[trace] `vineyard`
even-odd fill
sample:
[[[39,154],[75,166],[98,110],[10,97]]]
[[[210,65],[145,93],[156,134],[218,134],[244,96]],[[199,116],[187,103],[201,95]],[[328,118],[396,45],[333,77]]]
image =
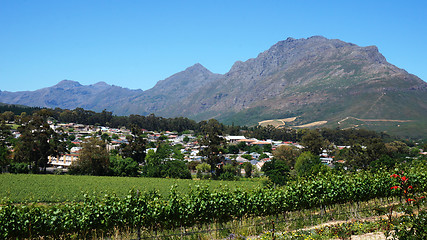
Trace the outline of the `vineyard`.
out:
[[[177,185],[177,191],[181,193],[188,193],[195,184],[202,186],[206,186],[213,190],[226,185],[231,189],[239,188],[245,190],[252,190],[261,186],[261,181],[196,181],[184,179],[146,178],[118,177],[83,176],[63,175],[6,174],[0,174],[0,199],[5,198],[15,203],[34,202],[52,203],[59,202],[83,201],[85,193],[101,197],[105,194],[114,194],[118,196],[125,196],[133,189],[142,192],[146,192],[156,190],[162,196],[168,196],[171,185]]]
[[[363,202],[371,199],[398,196],[396,192],[390,191],[390,187],[396,185],[396,179],[390,177],[391,172],[383,172],[373,173],[362,172],[349,175],[336,175],[330,174],[319,176],[314,180],[303,180],[278,188],[258,188],[250,190],[232,189],[228,188],[210,189],[206,186],[196,186],[190,189],[188,193],[179,192],[176,187],[172,185],[169,196],[162,195],[155,191],[142,192],[132,191],[124,197],[106,193],[103,197],[85,195],[83,202],[71,202],[60,204],[15,204],[10,201],[2,203],[0,209],[0,238],[15,238],[39,236],[51,236],[55,238],[73,233],[77,233],[83,236],[95,229],[107,233],[113,229],[168,229],[213,223],[220,223],[235,219],[250,217],[279,215],[298,210],[314,208],[323,208],[337,204],[349,202]],[[418,168],[406,173],[415,189],[422,192],[427,190],[427,175],[424,168]]]

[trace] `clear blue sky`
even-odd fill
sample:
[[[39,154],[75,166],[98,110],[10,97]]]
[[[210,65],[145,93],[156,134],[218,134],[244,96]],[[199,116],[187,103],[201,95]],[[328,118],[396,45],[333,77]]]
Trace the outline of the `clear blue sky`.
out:
[[[133,89],[150,89],[156,82],[199,62],[214,73],[226,73],[235,61],[253,58],[277,42],[288,37],[303,38],[318,35],[354,43],[361,46],[376,45],[389,62],[427,81],[427,1],[422,0],[406,1],[385,0],[375,1],[317,1],[294,0],[232,1],[228,0],[196,1],[165,1],[119,0],[115,1],[41,0],[0,0],[0,90],[14,91],[31,90],[51,86],[64,79],[74,80],[86,85],[101,81]]]

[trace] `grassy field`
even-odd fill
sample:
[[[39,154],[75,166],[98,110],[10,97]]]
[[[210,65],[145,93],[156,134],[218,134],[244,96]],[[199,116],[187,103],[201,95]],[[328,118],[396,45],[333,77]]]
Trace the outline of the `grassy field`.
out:
[[[169,179],[153,178],[108,177],[86,176],[56,175],[7,174],[0,174],[0,200],[5,198],[14,202],[56,202],[79,201],[83,200],[85,193],[98,195],[109,194],[115,194],[119,196],[124,196],[132,189],[143,191],[158,190],[160,194],[165,196],[169,194],[170,187],[176,183],[179,192],[187,192],[196,185],[207,186],[212,189],[218,188],[226,186],[232,189],[238,188],[245,189],[253,189],[261,185],[261,181],[222,181]]]

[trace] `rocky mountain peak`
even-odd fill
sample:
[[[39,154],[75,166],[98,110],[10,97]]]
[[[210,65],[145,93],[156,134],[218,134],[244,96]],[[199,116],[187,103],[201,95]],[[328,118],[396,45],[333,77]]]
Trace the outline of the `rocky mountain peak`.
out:
[[[197,73],[212,73],[209,70],[199,63],[197,63],[192,66],[187,68],[182,72]]]
[[[71,88],[82,86],[79,82],[71,80],[63,80],[61,81],[57,84],[52,87],[61,88],[62,88],[66,89]]]
[[[102,81],[95,83],[94,86],[109,86],[106,82]]]

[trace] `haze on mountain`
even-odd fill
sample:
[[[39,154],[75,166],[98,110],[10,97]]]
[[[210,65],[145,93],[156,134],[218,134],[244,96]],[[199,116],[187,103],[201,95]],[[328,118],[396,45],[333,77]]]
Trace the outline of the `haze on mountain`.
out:
[[[153,88],[146,91],[128,89],[101,83],[85,86],[73,81],[63,81],[52,87],[30,92],[0,92],[0,102],[34,106],[67,108],[72,109],[78,107],[99,111],[106,109],[117,115],[139,114],[144,115],[152,113],[160,116],[171,117],[183,116],[199,120],[215,118],[227,124],[253,125],[262,120],[296,117],[295,121],[285,123],[290,126],[317,122],[317,126],[342,127],[363,127],[403,135],[425,134],[421,128],[426,129],[427,123],[427,83],[417,77],[387,62],[375,46],[362,47],[335,39],[328,39],[318,36],[305,39],[296,39],[290,38],[279,42],[257,56],[244,62],[238,60],[225,75],[215,74],[198,64],[157,83]]]

